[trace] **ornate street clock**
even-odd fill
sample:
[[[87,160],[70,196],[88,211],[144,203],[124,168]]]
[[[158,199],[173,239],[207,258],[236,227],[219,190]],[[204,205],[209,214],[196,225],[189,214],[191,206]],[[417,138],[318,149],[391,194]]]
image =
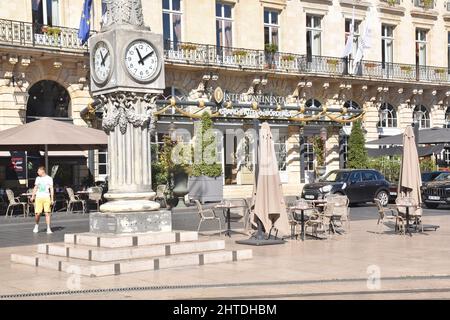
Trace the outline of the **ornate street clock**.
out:
[[[165,87],[165,83],[163,53],[163,38],[161,34],[155,34],[145,27],[138,27],[127,24],[112,24],[103,31],[93,36],[89,41],[89,46],[91,50],[91,91],[94,96],[114,92],[128,92],[159,93],[163,91]]]
[[[151,43],[145,40],[140,39],[130,43],[126,50],[125,55],[125,65],[128,72],[130,76],[138,82],[143,83],[149,82],[155,78],[158,74],[160,70],[161,66],[157,51]]]
[[[110,45],[103,41],[98,41],[94,48],[91,61],[91,70],[93,70],[93,79],[99,86],[103,86],[110,78],[112,70],[113,65],[112,60],[113,60],[112,56],[111,47]]]

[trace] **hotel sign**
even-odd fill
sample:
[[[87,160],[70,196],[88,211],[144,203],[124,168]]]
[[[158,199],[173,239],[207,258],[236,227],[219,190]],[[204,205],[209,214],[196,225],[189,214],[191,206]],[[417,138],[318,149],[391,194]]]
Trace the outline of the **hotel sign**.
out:
[[[270,94],[261,94],[253,95],[255,94],[235,93],[225,92],[218,86],[214,91],[213,95],[213,99],[215,103],[220,104],[223,102],[242,103],[251,103],[255,102],[259,104],[271,105],[284,104],[286,103],[286,97],[282,96],[278,96]]]
[[[275,110],[255,110],[251,108],[222,108],[217,111],[221,114],[220,115],[225,117],[228,116],[237,117],[260,118],[290,118],[294,117],[298,115],[298,111],[290,110],[279,110],[281,111]]]

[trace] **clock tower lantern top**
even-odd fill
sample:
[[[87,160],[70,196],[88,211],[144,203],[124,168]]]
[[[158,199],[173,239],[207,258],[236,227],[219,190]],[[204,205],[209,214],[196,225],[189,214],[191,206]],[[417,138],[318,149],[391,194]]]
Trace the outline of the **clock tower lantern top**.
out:
[[[102,31],[105,31],[115,25],[127,25],[149,30],[149,28],[144,25],[144,20],[141,0],[105,0],[106,6],[106,21],[102,27]]]

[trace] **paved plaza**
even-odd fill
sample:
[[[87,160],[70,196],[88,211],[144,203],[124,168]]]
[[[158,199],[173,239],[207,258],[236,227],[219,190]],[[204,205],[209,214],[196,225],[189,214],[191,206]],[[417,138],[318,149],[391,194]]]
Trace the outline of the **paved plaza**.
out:
[[[336,235],[327,240],[308,239],[304,242],[292,240],[283,245],[260,247],[253,247],[253,260],[161,270],[154,272],[143,272],[98,278],[79,277],[49,270],[10,263],[10,253],[28,254],[35,251],[37,243],[60,242],[65,232],[83,232],[88,230],[88,217],[81,215],[62,215],[55,220],[56,233],[48,237],[44,232],[37,235],[31,233],[32,222],[22,218],[9,219],[1,218],[0,233],[0,295],[3,299],[12,298],[43,299],[35,293],[46,293],[45,299],[206,299],[224,298],[229,299],[385,299],[450,298],[450,217],[448,208],[424,211],[424,223],[439,224],[441,229],[406,236],[395,234],[387,227],[382,229],[383,233],[379,235],[376,223],[377,212],[374,206],[352,207],[350,231],[341,236]],[[175,210],[173,217],[174,229],[183,230],[195,230],[197,223],[195,213],[190,209]],[[243,248],[233,242],[246,236],[233,233],[232,239],[226,239],[226,247],[230,249]],[[206,226],[201,239],[216,239],[220,237],[212,231],[213,226]]]

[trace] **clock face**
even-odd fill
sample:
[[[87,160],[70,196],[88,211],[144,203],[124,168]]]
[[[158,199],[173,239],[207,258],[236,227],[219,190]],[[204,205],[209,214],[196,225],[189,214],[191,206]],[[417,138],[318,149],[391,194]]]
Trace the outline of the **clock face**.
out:
[[[112,68],[112,59],[110,50],[108,46],[105,42],[101,41],[95,45],[94,50],[93,58],[94,78],[100,85],[106,83],[110,76]]]
[[[148,82],[152,80],[157,74],[159,65],[159,61],[156,50],[154,48],[149,42],[142,40],[138,40],[131,43],[128,47],[126,51],[125,58],[125,64],[128,71],[131,76],[136,80],[140,82]]]

